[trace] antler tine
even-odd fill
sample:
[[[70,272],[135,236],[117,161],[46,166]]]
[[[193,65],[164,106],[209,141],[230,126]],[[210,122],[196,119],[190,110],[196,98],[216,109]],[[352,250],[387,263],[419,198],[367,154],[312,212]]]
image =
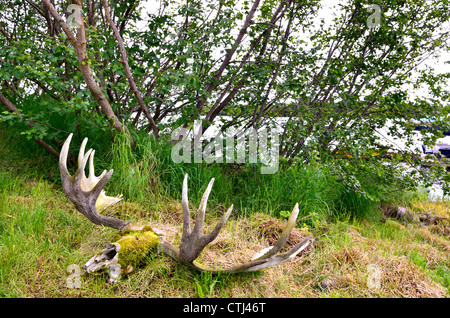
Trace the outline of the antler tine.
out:
[[[206,235],[206,241],[211,242],[219,235],[220,231],[228,219],[233,209],[233,203],[226,212],[221,218],[218,223],[215,227],[210,233]]]
[[[71,177],[67,168],[67,160],[69,147],[73,134],[71,133],[68,137],[64,143],[60,153],[59,163],[59,167],[61,175],[63,176],[62,181],[66,180],[66,179]]]
[[[113,169],[111,169],[98,181],[90,191],[90,192],[92,195],[92,197],[97,199],[100,195],[107,183],[110,179],[113,173]]]
[[[85,152],[85,148],[88,140],[87,136],[86,138],[84,138],[82,143],[80,147],[78,158],[78,166],[80,166],[83,158],[84,158]]]
[[[188,189],[187,180],[188,176],[186,173],[183,181],[182,196],[182,200],[183,220],[183,233],[182,235],[183,237],[190,234],[191,233],[190,226],[190,214],[188,198]]]
[[[270,257],[273,255],[277,254],[282,248],[285,244],[292,230],[296,223],[297,217],[299,212],[298,203],[296,203],[285,227],[282,233],[274,246],[268,251],[260,257],[256,258],[256,260],[259,259],[265,259]]]
[[[188,189],[187,182],[188,175],[186,173],[183,183],[182,197],[183,219],[183,230],[179,253],[180,260],[191,265],[200,254],[205,247],[216,238],[231,212],[232,210],[232,205],[228,210],[211,233],[204,235],[203,230],[206,206],[207,201],[214,181],[214,178],[210,181],[199,206],[196,223],[192,232],[190,230],[190,214],[188,205],[187,190]]]
[[[67,157],[70,144],[73,134],[70,134],[63,146],[61,151],[59,165],[61,174],[63,190],[66,195],[74,204],[77,210],[89,219],[93,223],[99,225],[103,225],[123,231],[130,222],[102,215],[98,213],[97,208],[102,209],[121,200],[121,197],[109,197],[105,195],[103,189],[112,176],[113,170],[103,172],[100,178],[94,177],[93,164],[93,158],[94,150],[91,149],[84,154],[87,141],[87,137],[83,140],[78,157],[78,167],[74,176],[71,176],[67,168]],[[85,168],[88,158],[90,158],[90,177],[88,180],[85,175]]]
[[[196,220],[196,223],[193,231],[197,233],[202,234],[203,233],[205,214],[207,202],[209,196],[215,179],[213,178],[212,178],[209,183],[206,190],[205,191],[200,203]]]
[[[93,150],[91,149],[89,149],[87,153],[83,156],[81,162],[80,160],[78,168],[74,176],[74,182],[75,184],[79,184],[81,185],[82,180],[84,180],[86,179],[85,172],[85,168],[87,161],[91,155],[91,154]],[[88,189],[84,189],[88,191],[90,190]]]
[[[95,175],[94,160],[95,150],[93,150],[91,155],[90,158],[89,165],[89,169],[88,180],[91,182],[95,182],[96,177],[98,180],[102,178],[107,172],[105,169],[97,178]]]

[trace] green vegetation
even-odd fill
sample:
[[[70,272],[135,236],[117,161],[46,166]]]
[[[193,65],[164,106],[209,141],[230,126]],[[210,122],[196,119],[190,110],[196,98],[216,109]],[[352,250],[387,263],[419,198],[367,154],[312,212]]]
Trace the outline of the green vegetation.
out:
[[[152,254],[156,254],[156,250],[159,243],[159,238],[148,225],[140,231],[125,231],[116,242],[120,244],[120,256],[118,261],[125,273],[129,272],[147,263],[149,258]]]
[[[449,202],[428,202],[425,187],[441,180],[444,193],[450,193],[450,175],[446,170],[449,159],[422,158],[420,150],[390,149],[374,131],[385,130],[391,138],[403,140],[408,147],[419,138],[430,147],[450,128],[448,76],[441,64],[426,64],[430,59],[449,52],[448,1],[407,1],[373,0],[371,13],[364,0],[349,0],[335,4],[332,18],[322,15],[329,1],[311,0],[224,0],[160,1],[150,7],[148,1],[72,1],[72,10],[66,2],[1,0],[0,11],[0,296],[5,297],[181,297],[449,297]],[[112,229],[90,224],[63,195],[57,161],[62,144],[69,134],[74,134],[68,159],[69,171],[74,172],[82,139],[89,138],[88,148],[96,149],[96,175],[109,168],[115,171],[105,190],[110,195],[123,194],[123,200],[103,213],[155,228],[155,232],[178,245],[182,220],[181,189],[184,176],[189,175],[189,203],[196,207],[211,178],[216,178],[208,204],[207,227],[211,227],[232,203],[235,209],[219,237],[201,255],[199,261],[208,266],[242,263],[275,242],[294,205],[299,202],[299,221],[287,243],[290,247],[312,233],[316,241],[292,261],[259,273],[236,275],[215,275],[200,273],[159,255],[146,259],[156,236],[151,236],[141,252],[124,260],[140,267],[114,286],[105,275],[83,276],[80,289],[67,287],[69,265],[80,266],[117,237]],[[171,154],[174,144],[181,136],[202,137],[203,146],[210,141],[194,129],[197,122],[203,135],[216,128],[222,135],[232,128],[238,135],[253,127],[257,132],[281,130],[266,140],[270,146],[278,146],[280,165],[276,174],[261,175],[261,153],[255,163],[174,163]],[[82,12],[80,26],[75,28],[68,19]],[[175,137],[178,128],[187,130]],[[426,163],[428,169],[414,169]]]
[[[398,193],[390,194],[387,179],[381,186],[373,183],[374,172],[367,176],[361,175],[359,180],[352,185],[339,166],[343,163],[337,160],[326,163],[311,162],[305,165],[294,165],[281,161],[279,171],[275,174],[260,174],[260,166],[256,164],[221,164],[217,163],[207,164],[175,164],[171,158],[171,145],[162,141],[156,141],[149,135],[136,135],[137,149],[132,152],[128,138],[120,134],[110,150],[105,150],[103,158],[96,158],[98,173],[103,169],[115,169],[108,192],[113,193],[121,193],[134,202],[145,202],[149,199],[165,196],[181,200],[181,185],[186,172],[189,176],[189,185],[190,197],[197,202],[211,178],[216,178],[210,199],[213,204],[221,204],[227,206],[234,204],[241,215],[248,215],[257,211],[277,217],[288,216],[294,205],[299,202],[300,216],[307,217],[307,224],[313,224],[316,219],[332,218],[363,218],[375,210],[380,202],[386,202],[394,197],[398,199]],[[97,148],[97,144],[88,143],[89,147]],[[392,184],[397,182],[392,176]]]
[[[110,157],[104,162],[119,169],[134,161],[135,170],[121,172],[126,197],[146,197],[148,192],[126,193],[133,188],[130,183],[140,183],[142,189],[149,182],[163,181],[165,186],[160,191],[178,192],[181,170],[189,170],[196,189],[214,174],[221,189],[248,189],[242,210],[257,209],[272,213],[289,210],[292,201],[297,200],[321,214],[337,210],[341,213],[367,213],[360,207],[378,189],[366,189],[375,184],[385,191],[417,185],[399,172],[385,166],[381,157],[372,158],[372,154],[386,154],[388,148],[374,131],[385,128],[393,140],[397,138],[411,144],[418,136],[415,126],[423,124],[430,127],[419,134],[430,146],[449,129],[448,76],[437,66],[421,67],[430,59],[449,50],[448,1],[399,1],[377,0],[372,3],[380,16],[373,28],[369,22],[374,16],[369,13],[366,2],[359,0],[344,1],[333,6],[334,18],[320,16],[328,2],[316,0],[294,1],[254,0],[250,1],[159,1],[157,6],[143,1],[74,2],[83,12],[82,27],[78,38],[70,27],[61,23],[49,24],[43,11],[28,1],[5,0],[0,3],[0,79],[0,121],[17,126],[17,131],[54,154],[68,134],[74,133],[77,140],[88,136],[99,151],[109,151]],[[179,127],[192,128],[195,120],[201,124],[203,133],[208,133],[215,127],[271,129],[282,119],[283,123],[280,134],[280,153],[287,162],[282,175],[252,180],[257,167],[220,167],[204,169],[195,165],[178,167],[166,161],[168,156],[150,159],[156,150],[168,154],[159,141]],[[311,198],[305,189],[330,186],[330,171],[344,186],[338,185],[336,191]],[[41,2],[53,19],[70,10],[65,3],[53,4],[47,0]],[[415,176],[427,181],[449,179],[440,166]],[[160,175],[149,181],[145,175],[154,174],[157,163],[173,171],[174,176],[157,169]],[[417,150],[413,155],[401,153],[398,162],[420,161]],[[123,141],[109,145],[109,141],[123,133],[130,147]],[[324,206],[330,196],[338,196],[337,206]],[[113,20],[108,21],[102,4],[108,4]],[[268,193],[276,200],[261,201],[259,197]],[[157,144],[144,137],[150,133],[156,138]],[[111,31],[114,24],[119,28],[120,36]],[[144,166],[141,160],[156,163]],[[345,164],[337,163],[337,158],[345,159]],[[388,174],[389,184],[382,182]],[[344,192],[349,186],[357,190]]]
[[[193,187],[189,190],[193,204],[197,203],[204,187],[211,176],[216,177],[218,184],[214,185],[206,223],[213,227],[222,210],[232,202],[237,208],[216,241],[204,251],[199,261],[208,265],[247,261],[257,252],[272,242],[283,219],[283,209],[288,211],[295,199],[309,199],[302,204],[302,218],[290,239],[312,233],[316,236],[314,245],[293,261],[258,273],[233,275],[225,274],[196,273],[189,268],[163,256],[152,256],[148,263],[128,275],[118,284],[109,283],[107,275],[92,276],[82,275],[80,289],[67,288],[68,268],[70,264],[82,265],[110,242],[117,239],[113,229],[96,226],[86,220],[65,197],[58,184],[56,160],[51,158],[35,161],[29,148],[21,147],[20,137],[12,138],[6,133],[7,127],[2,127],[0,138],[0,297],[255,297],[449,297],[449,249],[448,224],[450,204],[443,202],[428,202],[420,195],[387,196],[373,201],[358,193],[344,192],[342,184],[330,171],[330,167],[318,165],[301,169],[281,170],[272,180],[249,174],[227,174],[228,166],[177,166],[168,162],[164,164],[164,151],[168,146],[157,146],[150,138],[144,153],[151,153],[150,158],[130,156],[124,158],[132,164],[127,166],[120,162],[107,166],[106,162],[114,155],[114,150],[99,152],[95,161],[108,168],[116,168],[115,173],[106,190],[115,195],[122,185],[126,198],[107,212],[136,223],[147,224],[160,231],[175,244],[179,243],[181,226],[181,210],[180,206],[181,176],[186,172],[190,174]],[[419,222],[390,219],[383,221],[381,203],[393,205],[397,202],[407,206],[412,213],[432,212],[435,216],[445,216],[442,222],[425,227]],[[369,265],[379,266],[381,273],[381,288],[368,289]],[[253,192],[243,186],[240,177],[246,179]],[[297,178],[299,182],[288,182],[289,178]]]

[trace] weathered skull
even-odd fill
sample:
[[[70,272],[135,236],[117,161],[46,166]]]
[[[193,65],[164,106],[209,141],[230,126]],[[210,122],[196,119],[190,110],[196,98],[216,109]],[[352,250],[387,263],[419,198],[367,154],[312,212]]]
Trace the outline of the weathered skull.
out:
[[[154,232],[150,226],[146,226],[140,230],[125,230],[120,239],[113,243],[108,244],[103,251],[90,259],[82,268],[88,273],[101,272],[107,271],[111,282],[114,283],[118,282],[123,274],[127,274],[131,272],[136,268],[145,263],[145,260],[153,253],[157,252],[157,249],[160,244],[160,236]]]

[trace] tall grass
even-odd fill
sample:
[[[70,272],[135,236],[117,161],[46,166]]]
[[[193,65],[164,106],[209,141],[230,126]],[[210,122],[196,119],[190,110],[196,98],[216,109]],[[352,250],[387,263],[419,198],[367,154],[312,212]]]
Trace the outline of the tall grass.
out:
[[[88,148],[96,149],[95,165],[97,176],[104,169],[114,169],[114,173],[105,190],[110,195],[122,194],[126,200],[144,203],[172,198],[180,201],[182,184],[185,174],[189,174],[189,199],[194,204],[198,204],[205,189],[211,178],[215,178],[213,189],[209,200],[211,208],[220,205],[228,206],[234,203],[235,209],[234,215],[250,215],[255,212],[262,212],[278,217],[286,217],[297,202],[299,203],[300,217],[310,216],[307,222],[312,222],[318,218],[363,218],[376,208],[377,202],[348,187],[335,172],[333,163],[313,163],[306,165],[291,165],[281,162],[277,173],[269,175],[261,175],[259,166],[255,164],[203,163],[174,163],[171,157],[172,146],[166,139],[157,140],[145,133],[133,133],[137,148],[132,150],[128,137],[117,133],[112,143],[102,135],[89,136]],[[58,185],[60,181],[56,158],[46,159],[45,153],[39,152],[39,170],[36,166],[25,169],[30,171],[29,176],[39,173],[46,179]],[[20,155],[27,158],[36,157],[37,145],[27,146],[25,138],[21,137],[3,143],[16,149]],[[72,140],[71,151],[75,158],[84,135]],[[362,180],[362,186],[370,192],[374,193],[370,180]],[[1,135],[2,139],[10,139],[10,135],[19,135],[18,131],[10,131]],[[7,159],[12,164],[19,161],[17,157]],[[36,160],[21,160],[28,165]],[[2,156],[7,154],[6,145],[1,152]],[[18,170],[25,171],[23,165]]]
[[[155,148],[151,144],[155,142],[151,137],[145,138],[139,138],[137,144],[137,148],[133,151],[130,144],[129,137],[119,134],[106,155],[106,159],[111,161],[106,164],[114,169],[113,179],[110,181],[112,191],[123,194],[125,198],[141,202],[153,197],[160,195],[158,184],[158,160],[155,152],[151,151]]]
[[[211,178],[216,178],[210,198],[210,207],[234,204],[236,214],[249,215],[255,212],[262,212],[278,217],[287,216],[297,202],[299,204],[300,216],[309,216],[309,222],[322,218],[349,218],[353,217],[362,218],[373,211],[377,202],[351,190],[334,173],[333,165],[314,163],[305,166],[281,164],[278,173],[262,175],[258,165],[217,163],[210,164],[202,163],[174,163],[171,157],[171,144],[162,140],[157,141],[150,136],[141,134],[136,136],[137,148],[132,152],[128,138],[119,135],[103,160],[103,164],[115,170],[108,193],[122,193],[124,197],[134,201],[144,202],[150,200],[156,200],[166,197],[181,199],[181,189],[184,176],[188,173],[189,198],[192,203],[198,204],[205,189]]]

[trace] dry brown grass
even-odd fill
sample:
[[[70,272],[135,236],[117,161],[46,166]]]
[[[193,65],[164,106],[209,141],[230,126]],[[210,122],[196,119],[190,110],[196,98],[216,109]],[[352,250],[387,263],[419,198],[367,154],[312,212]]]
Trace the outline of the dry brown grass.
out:
[[[333,224],[328,225],[328,230],[321,234],[334,238],[325,242],[320,235],[314,244],[292,261],[256,274],[228,277],[225,287],[214,291],[211,297],[329,297],[448,297],[447,290],[435,281],[421,268],[408,259],[407,251],[416,250],[427,259],[430,267],[440,264],[448,264],[448,239],[432,233],[424,228],[388,220],[385,225],[381,224],[375,225],[363,221],[359,226],[345,225],[338,231]],[[252,256],[267,246],[273,245],[284,227],[284,221],[262,214],[256,214],[249,218],[229,220],[219,237],[205,249],[200,259],[203,264],[213,267],[226,267],[250,260]],[[173,242],[178,243],[180,239],[181,225],[170,224],[161,222],[152,225]],[[368,288],[369,267],[375,265],[380,271],[380,288]],[[400,239],[365,234],[378,231],[380,226],[388,226]],[[296,228],[292,233],[287,245],[293,245],[307,236],[308,231]],[[215,224],[216,218],[209,218],[209,231]],[[319,287],[324,280],[329,280],[327,289]]]

